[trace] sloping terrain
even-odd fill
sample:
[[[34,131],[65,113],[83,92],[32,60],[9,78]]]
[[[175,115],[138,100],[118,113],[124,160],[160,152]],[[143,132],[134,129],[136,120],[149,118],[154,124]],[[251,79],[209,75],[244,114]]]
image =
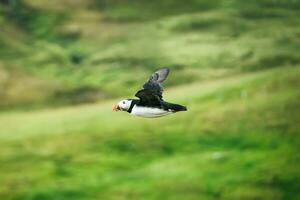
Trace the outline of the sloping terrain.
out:
[[[176,0],[158,1],[114,1],[52,1],[30,0],[19,1],[7,0],[16,4],[0,3],[1,18],[0,43],[2,47],[0,51],[0,85],[3,90],[1,94],[0,108],[5,109],[53,106],[69,104],[76,104],[100,100],[132,94],[132,88],[138,88],[149,74],[156,68],[168,66],[173,72],[174,79],[165,84],[172,86],[225,77],[237,73],[292,65],[299,66],[299,60],[298,52],[300,48],[299,39],[299,1],[292,0],[286,1],[281,0],[275,1],[269,0],[244,2],[237,0],[227,2],[215,0],[211,1],[201,1],[193,0],[188,3]],[[16,87],[17,94],[11,94]],[[28,79],[35,84],[27,83]],[[19,84],[24,87],[19,90]]]
[[[108,101],[103,103],[30,112],[13,112],[0,114],[0,149],[1,155],[0,196],[4,199],[186,199],[299,199],[299,165],[300,160],[298,148],[300,143],[299,136],[299,83],[298,78],[300,74],[299,68],[288,67],[253,73],[179,87],[166,93],[169,100],[186,104],[190,111],[158,119],[145,119],[128,116],[128,113],[113,113],[110,109],[114,101]]]
[[[95,199],[114,200],[126,199],[203,200],[221,199],[228,200],[300,200],[300,156],[299,152],[300,108],[300,58],[298,53],[300,48],[299,0],[256,0],[248,1],[192,0],[188,2],[176,0],[100,0],[53,0],[49,1],[35,0],[2,0],[0,7],[0,199],[11,200]],[[165,84],[165,100],[188,106],[188,111],[157,119],[146,119],[134,117],[125,112],[112,113],[111,109],[113,104],[124,98],[132,97],[155,68],[168,66],[172,71]]]

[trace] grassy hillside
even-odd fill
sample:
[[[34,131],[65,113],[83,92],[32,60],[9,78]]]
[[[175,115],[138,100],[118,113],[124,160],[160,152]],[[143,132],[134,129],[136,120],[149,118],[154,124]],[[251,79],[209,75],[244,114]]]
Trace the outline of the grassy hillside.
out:
[[[299,132],[299,81],[300,70],[292,67],[281,69],[273,69],[268,71],[249,73],[236,77],[232,77],[184,86],[171,90],[167,94],[170,100],[188,104],[189,112],[153,120],[131,117],[126,113],[112,113],[110,109],[114,101],[97,104],[31,112],[17,112],[5,113],[0,116],[1,153],[0,196],[5,199],[179,199],[299,199],[299,168],[300,160],[298,147],[300,143]]]
[[[193,0],[189,1],[169,0],[158,1],[134,0],[54,0],[50,1],[34,0],[5,0],[0,2],[0,200],[88,200],[93,199],[116,200],[214,200],[300,200],[300,156],[299,152],[300,108],[300,58],[298,54],[300,46],[299,0],[255,0],[249,1]],[[188,111],[157,119],[147,119],[130,116],[125,112],[112,113],[112,105],[121,99],[133,96],[153,70],[163,66],[169,67],[172,71],[165,84],[165,100],[188,106]]]
[[[138,88],[153,69],[167,65],[173,72],[173,78],[166,83],[169,86],[184,84],[210,79],[216,79],[246,71],[252,71],[290,65],[299,66],[300,59],[297,53],[300,49],[299,38],[299,12],[300,2],[294,0],[282,1],[265,0],[244,2],[238,0],[228,1],[201,1],[193,0],[188,3],[176,0],[156,1],[92,1],[56,1],[26,0],[20,1],[8,0],[5,2],[21,2],[16,4],[1,3],[0,38],[0,85],[2,89],[0,107],[3,109],[36,107],[67,104],[76,104],[132,94],[133,90]]]

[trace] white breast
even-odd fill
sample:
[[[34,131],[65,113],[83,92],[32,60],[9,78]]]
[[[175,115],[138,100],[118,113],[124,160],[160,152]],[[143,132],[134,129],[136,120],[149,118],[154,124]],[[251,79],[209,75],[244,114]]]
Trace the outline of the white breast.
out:
[[[169,114],[173,112],[166,111],[162,109],[156,108],[145,107],[137,106],[135,105],[132,110],[131,114],[134,115],[142,117],[151,118],[161,117]]]

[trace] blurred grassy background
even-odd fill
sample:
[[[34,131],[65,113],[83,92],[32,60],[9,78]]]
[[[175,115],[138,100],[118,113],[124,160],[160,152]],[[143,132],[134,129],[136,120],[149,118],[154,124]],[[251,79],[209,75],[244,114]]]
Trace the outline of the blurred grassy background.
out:
[[[0,199],[10,200],[95,199],[115,200],[136,199],[180,199],[184,200],[203,199],[253,200],[300,199],[300,194],[300,113],[300,20],[300,0],[253,0],[249,1],[235,0],[191,0],[187,1],[173,0],[54,0],[50,1],[34,0],[1,0],[0,5]],[[154,70],[165,65],[171,69],[171,74],[165,84],[165,100],[186,104],[190,111],[158,119],[147,119],[131,117],[126,113],[111,113],[111,105],[124,97],[132,97]]]

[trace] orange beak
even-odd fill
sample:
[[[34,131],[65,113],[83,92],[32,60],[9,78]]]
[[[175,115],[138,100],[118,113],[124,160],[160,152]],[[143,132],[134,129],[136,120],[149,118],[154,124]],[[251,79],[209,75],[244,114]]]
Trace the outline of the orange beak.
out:
[[[118,105],[114,105],[112,110],[116,112],[121,110],[119,106]]]

